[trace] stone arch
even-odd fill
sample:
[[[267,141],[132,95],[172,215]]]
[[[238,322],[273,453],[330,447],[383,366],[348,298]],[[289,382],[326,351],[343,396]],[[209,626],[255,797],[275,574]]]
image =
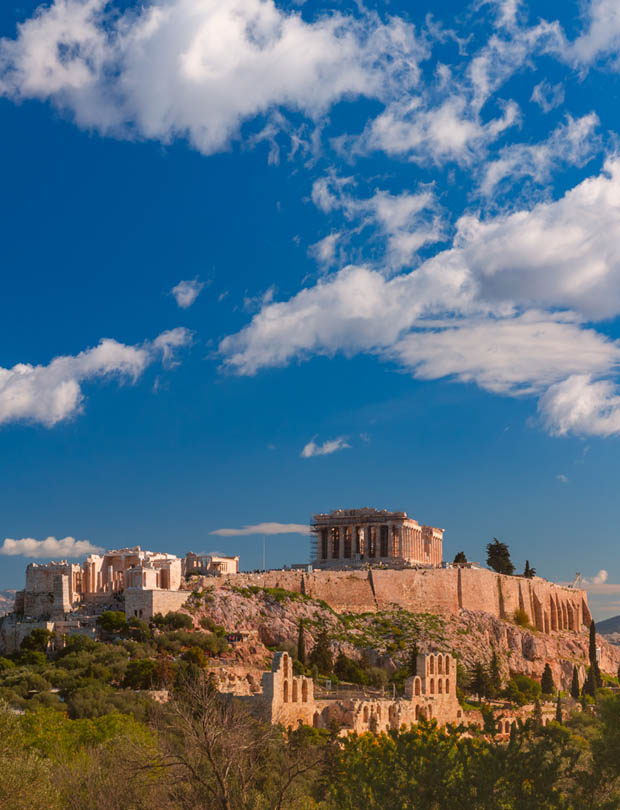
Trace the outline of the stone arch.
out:
[[[420,718],[420,714],[421,714],[420,710],[420,706],[417,704],[415,707],[415,719],[417,722]]]
[[[367,704],[363,709],[363,720],[364,722],[368,722],[369,718],[369,710]]]
[[[445,693],[448,694],[449,692],[449,683],[450,685],[449,679],[446,678],[445,685]]]
[[[443,694],[443,682],[441,678],[438,678],[437,681],[438,694]]]
[[[283,701],[284,703],[288,703],[288,694],[289,696],[288,687],[288,680],[284,680],[283,687]]]
[[[457,711],[457,719],[463,718],[462,717],[462,711],[463,710],[459,709]]]
[[[313,716],[313,727],[315,728],[319,728],[320,718],[319,712],[317,711],[316,711]]]
[[[296,679],[295,678],[292,682],[292,695],[291,702],[295,703],[298,702],[298,684]]]
[[[437,673],[439,674],[443,674],[443,657],[440,653],[437,657]]]
[[[435,693],[435,688],[434,679],[431,678],[430,681],[430,693],[431,695]]]
[[[308,684],[307,680],[304,679],[302,682],[301,696],[302,702],[306,703],[307,701],[308,703]]]
[[[557,606],[554,598],[551,596],[550,603],[550,619],[551,631],[558,631],[558,617]]]
[[[510,725],[509,721],[505,721],[504,726],[504,731],[506,734],[510,733]]]
[[[432,653],[429,657],[429,674],[434,674],[434,669],[435,669],[434,665],[435,661],[434,656]]]
[[[450,674],[450,656],[446,654],[445,657],[445,673],[446,675]]]
[[[415,696],[420,696],[421,692],[421,681],[419,677],[414,678],[414,692]]]
[[[567,605],[565,601],[562,604],[562,611],[563,629],[565,630],[569,629],[569,625]]]

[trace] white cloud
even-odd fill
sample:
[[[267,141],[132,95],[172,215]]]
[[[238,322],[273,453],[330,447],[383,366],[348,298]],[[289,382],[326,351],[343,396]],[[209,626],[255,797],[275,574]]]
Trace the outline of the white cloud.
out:
[[[502,116],[482,124],[466,93],[456,93],[437,106],[425,107],[421,98],[408,99],[394,102],[370,124],[356,144],[355,149],[361,152],[381,150],[392,156],[404,155],[414,162],[426,164],[429,159],[438,165],[451,161],[468,164],[482,148],[495,139],[505,130],[519,122],[519,109],[513,101],[505,104]]]
[[[549,112],[553,109],[563,104],[565,96],[564,86],[560,83],[553,85],[544,80],[534,87],[530,100],[538,104],[545,113]]]
[[[566,53],[571,59],[579,64],[588,65],[600,57],[610,55],[616,59],[616,68],[620,67],[620,8],[616,0],[590,0],[585,7],[587,28],[573,43],[566,47]]]
[[[301,534],[305,535],[310,533],[309,526],[303,524],[268,522],[245,526],[242,528],[222,528],[209,532],[214,535],[225,536],[267,535],[292,534]]]
[[[447,377],[475,383],[499,394],[538,396],[541,421],[551,433],[620,434],[620,393],[612,380],[620,362],[620,345],[583,322],[620,315],[620,158],[611,158],[601,174],[585,180],[556,201],[540,203],[531,209],[485,219],[471,215],[459,219],[453,246],[421,264],[416,270],[391,277],[369,267],[348,266],[284,301],[264,305],[244,329],[219,344],[226,368],[241,374],[253,374],[265,366],[281,366],[312,354],[371,352],[398,363],[418,377],[429,379]],[[320,198],[327,207],[341,198],[322,189]]]
[[[418,83],[418,63],[426,54],[426,47],[416,38],[413,27],[394,17],[385,25],[372,13],[355,18],[336,14],[323,14],[313,22],[305,22],[299,12],[281,10],[270,0],[157,0],[114,16],[106,0],[56,0],[19,26],[17,38],[0,43],[0,93],[17,100],[29,98],[48,99],[61,108],[72,112],[79,126],[122,137],[141,137],[168,142],[177,137],[186,138],[200,152],[211,153],[226,148],[244,121],[281,106],[316,119],[340,98],[362,95],[381,99]]]
[[[552,386],[541,398],[539,404],[539,411],[544,424],[552,435],[565,435],[570,434],[607,436],[620,434],[620,390],[616,384],[609,380],[593,380],[589,374],[575,374]]]
[[[200,282],[196,279],[191,280],[181,280],[176,286],[172,288],[171,293],[174,297],[178,306],[184,309],[189,308],[195,301],[204,287],[204,282]]]
[[[350,447],[343,436],[335,439],[326,441],[321,444],[317,444],[313,439],[304,446],[300,454],[302,458],[308,458],[318,456],[328,455],[333,453]]]
[[[30,538],[25,538],[17,540],[6,538],[0,548],[0,554],[10,556],[21,556],[29,558],[63,559],[78,558],[93,553],[101,553],[103,549],[92,544],[86,540],[77,540],[71,536],[60,539],[51,536],[42,541]]]
[[[581,166],[585,165],[601,147],[601,139],[594,134],[599,124],[598,115],[591,113],[578,119],[574,119],[568,114],[566,124],[560,124],[545,141],[534,144],[513,144],[502,149],[499,158],[486,164],[479,187],[482,195],[489,197],[497,194],[498,186],[507,180],[511,184],[524,177],[530,177],[538,184],[549,183],[552,170],[563,164]]]
[[[348,221],[357,223],[355,233],[373,225],[386,243],[386,261],[392,268],[399,268],[410,263],[421,247],[441,241],[445,235],[445,228],[434,191],[429,187],[420,188],[414,193],[391,194],[383,190],[376,190],[371,197],[363,198],[356,196],[348,190],[354,185],[353,179],[340,177],[332,173],[315,181],[312,190],[312,199],[316,206],[325,213],[341,212]],[[335,246],[335,239],[326,246],[324,240],[318,243],[322,251]],[[326,238],[343,238],[341,232]]]
[[[84,351],[75,356],[62,356],[54,358],[48,365],[33,365],[21,363],[9,368],[0,368],[0,424],[23,420],[42,424],[50,428],[59,422],[70,418],[82,410],[84,399],[81,386],[85,381],[115,377],[122,380],[136,381],[148,366],[159,357],[167,364],[172,363],[174,349],[188,344],[191,340],[191,333],[182,327],[162,333],[155,340],[136,346],[129,346],[108,338],[103,338],[96,347]]]
[[[318,264],[324,267],[327,267],[334,263],[336,255],[336,247],[340,236],[340,232],[333,232],[309,247],[308,253],[314,257]]]
[[[564,474],[560,474],[556,475],[556,479],[561,482],[565,484],[569,482],[569,481],[568,477]]]
[[[601,569],[597,574],[592,577],[582,579],[583,586],[592,585],[603,585],[607,582],[608,578],[608,573],[606,569]]]

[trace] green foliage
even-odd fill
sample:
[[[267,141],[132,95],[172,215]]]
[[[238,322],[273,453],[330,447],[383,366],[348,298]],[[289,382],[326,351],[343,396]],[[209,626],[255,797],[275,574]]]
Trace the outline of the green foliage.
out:
[[[573,699],[578,699],[580,695],[580,689],[578,671],[576,666],[573,666],[572,680],[570,692]]]
[[[562,705],[561,700],[560,693],[558,692],[556,704],[556,712],[555,719],[559,724],[563,724],[563,718]]]
[[[513,616],[514,621],[517,625],[525,628],[529,627],[529,618],[525,610],[519,608],[515,610]]]
[[[512,703],[519,705],[525,705],[536,701],[541,696],[541,684],[525,675],[519,674],[515,674],[508,682],[503,692],[503,696]]]
[[[555,690],[552,672],[549,663],[546,663],[544,669],[541,679],[541,690],[544,695],[552,695]]]
[[[472,671],[469,684],[469,689],[472,694],[476,695],[480,698],[484,698],[489,696],[491,691],[491,683],[488,671],[481,662],[477,662]]]
[[[97,618],[97,623],[100,629],[105,633],[111,635],[119,635],[125,633],[127,630],[127,621],[124,612],[120,611],[105,611]]]
[[[27,636],[22,641],[21,646],[21,650],[28,651],[37,651],[45,653],[49,646],[50,641],[54,635],[53,631],[43,628],[36,628]]]
[[[144,690],[153,688],[157,673],[157,669],[156,662],[151,659],[139,659],[141,660],[130,661],[125,672],[123,684],[126,688],[135,689],[142,689]]]
[[[467,562],[467,558],[464,552],[463,551],[459,551],[455,556],[453,562],[453,564],[466,564]]]
[[[501,669],[497,652],[494,648],[493,651],[489,667],[489,677],[490,691],[492,696],[496,696],[501,690],[502,684]]]
[[[315,644],[310,654],[309,659],[310,665],[315,666],[321,674],[330,674],[333,670],[333,661],[327,628],[325,625],[322,625],[317,635]]]
[[[306,663],[305,637],[304,632],[303,619],[300,617],[298,630],[297,653],[297,658],[301,665],[305,665]]]
[[[487,563],[490,568],[498,573],[510,575],[514,574],[514,566],[510,559],[510,555],[508,546],[497,539],[493,537],[493,542],[487,544],[486,548],[487,552]]]
[[[526,560],[524,571],[522,576],[525,578],[529,578],[530,579],[535,577],[536,573],[536,569],[529,566],[529,560]]]

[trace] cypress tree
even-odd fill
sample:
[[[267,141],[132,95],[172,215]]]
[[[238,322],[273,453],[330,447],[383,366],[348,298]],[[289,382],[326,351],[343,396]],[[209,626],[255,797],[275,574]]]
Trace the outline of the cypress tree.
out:
[[[467,562],[467,558],[464,552],[463,551],[459,551],[455,556],[453,562],[453,564],[466,564]]]
[[[580,695],[580,691],[578,671],[576,666],[574,666],[573,669],[571,688],[571,695],[574,699],[578,699]]]
[[[496,650],[494,648],[492,655],[489,668],[489,678],[491,689],[494,696],[501,691],[502,685],[501,671]]]
[[[546,663],[542,676],[541,681],[541,685],[542,693],[548,695],[553,694],[554,689],[554,685],[552,672],[549,663]]]
[[[540,702],[538,697],[535,702],[533,716],[533,724],[536,729],[540,729],[543,724],[542,710]]]
[[[300,618],[299,625],[298,636],[297,651],[298,655],[297,656],[299,661],[302,665],[306,664],[305,638],[304,636],[303,619]]]
[[[556,716],[555,718],[558,723],[562,724],[563,722],[562,708],[561,704],[561,700],[559,692],[558,693],[556,707]]]
[[[595,694],[596,686],[595,675],[592,667],[588,668],[587,676],[582,688],[582,695],[589,695],[594,698]]]
[[[473,670],[470,682],[470,691],[480,697],[487,697],[489,693],[490,681],[489,676],[482,663],[478,661]]]
[[[529,562],[529,560],[526,560],[525,567],[523,575],[524,578],[532,578],[536,575],[536,571],[535,569],[530,567]]]
[[[310,663],[316,666],[321,674],[330,674],[333,670],[333,660],[326,627],[323,625],[319,631],[314,648],[313,648],[309,658]]]
[[[620,666],[618,668],[617,677],[619,684],[620,682]]]
[[[409,657],[409,668],[408,666],[410,676],[417,676],[417,657],[419,653],[419,649],[417,643],[414,643],[412,646]]]
[[[602,685],[602,680],[596,654],[597,643],[596,642],[596,629],[594,621],[592,619],[590,626],[589,649],[590,668],[593,674],[594,688],[600,688]]]

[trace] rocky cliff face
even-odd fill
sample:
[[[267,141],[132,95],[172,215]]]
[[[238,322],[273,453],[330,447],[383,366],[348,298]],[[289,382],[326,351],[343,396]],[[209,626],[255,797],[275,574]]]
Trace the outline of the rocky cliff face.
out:
[[[15,598],[16,590],[5,590],[0,592],[0,616],[10,613],[13,609]]]
[[[485,612],[461,609],[453,615],[441,616],[425,613],[415,613],[399,608],[366,613],[338,614],[325,603],[299,593],[289,593],[278,588],[210,586],[187,603],[196,625],[204,615],[231,631],[251,631],[254,638],[254,662],[244,661],[242,647],[237,648],[237,666],[258,662],[257,657],[268,655],[267,647],[296,646],[300,619],[304,620],[306,649],[311,650],[319,628],[324,626],[328,629],[334,652],[341,650],[352,658],[369,657],[374,663],[394,670],[405,661],[413,644],[417,643],[421,651],[435,649],[456,654],[467,669],[478,661],[488,663],[494,649],[498,653],[504,674],[521,673],[539,679],[546,663],[550,664],[556,684],[568,689],[572,676],[573,666],[577,665],[583,681],[588,655],[588,633],[569,631],[545,633],[521,627]],[[615,675],[620,665],[620,648],[599,637],[602,671]]]

